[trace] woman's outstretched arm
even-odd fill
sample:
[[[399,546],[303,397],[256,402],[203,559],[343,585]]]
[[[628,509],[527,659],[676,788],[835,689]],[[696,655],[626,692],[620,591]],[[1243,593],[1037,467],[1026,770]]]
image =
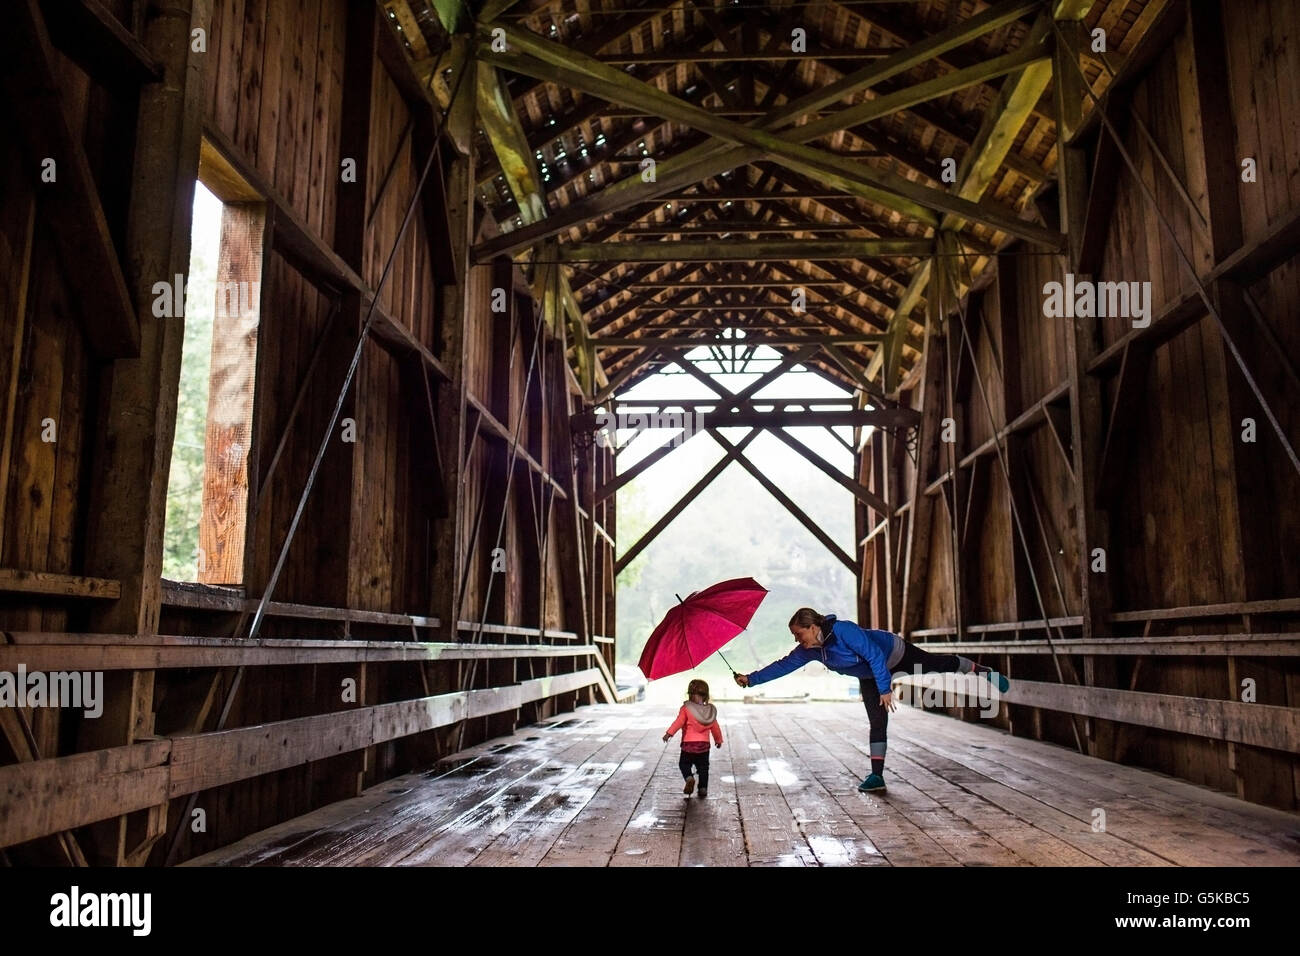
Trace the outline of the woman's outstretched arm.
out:
[[[797,647],[784,657],[756,671],[746,675],[736,674],[735,679],[737,684],[743,687],[752,686],[771,681],[786,675],[800,668],[810,660],[809,652],[804,647]]]

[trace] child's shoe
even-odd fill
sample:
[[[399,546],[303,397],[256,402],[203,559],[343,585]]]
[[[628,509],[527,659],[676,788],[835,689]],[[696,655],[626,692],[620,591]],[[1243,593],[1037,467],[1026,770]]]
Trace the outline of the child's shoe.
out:
[[[706,787],[701,787],[698,794],[698,799],[703,799],[707,798],[708,791]]]
[[[692,794],[695,788],[696,781],[694,777],[690,777],[685,780],[683,789],[683,793],[688,796]]]
[[[882,791],[887,789],[882,775],[877,773],[871,773],[862,782],[858,787],[858,791],[867,792]]]

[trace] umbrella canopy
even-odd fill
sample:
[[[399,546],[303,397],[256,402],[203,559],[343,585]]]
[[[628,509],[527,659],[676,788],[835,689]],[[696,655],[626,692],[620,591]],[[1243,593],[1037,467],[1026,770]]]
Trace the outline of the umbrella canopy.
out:
[[[651,635],[640,657],[639,666],[648,679],[654,680],[692,669],[735,637],[746,627],[768,591],[754,580],[747,577],[725,581],[693,594],[670,610]]]

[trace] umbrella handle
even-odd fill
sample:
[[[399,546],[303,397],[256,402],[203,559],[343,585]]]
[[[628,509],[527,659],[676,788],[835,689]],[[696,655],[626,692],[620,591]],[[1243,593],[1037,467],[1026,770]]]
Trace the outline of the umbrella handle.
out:
[[[731,666],[725,657],[726,656],[721,653],[721,649],[717,653],[722,659],[726,665],[731,671],[734,676],[737,672]]]

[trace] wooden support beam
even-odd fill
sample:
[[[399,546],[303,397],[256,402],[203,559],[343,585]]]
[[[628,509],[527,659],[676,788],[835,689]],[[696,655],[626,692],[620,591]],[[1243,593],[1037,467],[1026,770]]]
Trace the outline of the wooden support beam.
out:
[[[887,513],[891,508],[884,499],[849,476],[835,468],[819,454],[789,434],[783,429],[773,429],[769,431],[799,455],[854,495],[855,499],[871,506],[880,512]],[[870,409],[860,409],[856,414],[869,416],[874,411]],[[865,420],[860,424],[869,424]]]
[[[759,411],[745,408],[738,411],[716,410],[702,415],[711,427],[750,427],[758,429],[781,429],[795,427],[863,427],[869,425],[880,427],[905,427],[915,423],[918,414],[910,408],[885,408],[879,409],[812,411]],[[851,489],[860,494],[861,489]],[[846,481],[852,480],[841,474]]]
[[[53,44],[97,82],[123,94],[134,95],[141,85],[161,81],[163,73],[160,63],[122,22],[98,0],[40,0]]]
[[[956,194],[968,200],[976,200],[981,197],[1010,152],[1016,138],[1051,80],[1052,69],[1044,63],[1036,63],[1005,79],[999,98],[987,109],[983,126],[959,168]],[[910,314],[929,278],[930,262],[924,261],[918,267],[891,321],[891,330],[910,321]],[[892,392],[891,383],[897,380],[896,364],[901,357],[901,347],[879,350],[866,374],[874,379],[885,366],[885,391]],[[1093,0],[1064,0],[1055,4],[1056,16],[1063,19],[1081,19],[1092,6]],[[1047,35],[1051,25],[1043,14],[1025,40],[1026,44],[1038,42]],[[944,218],[941,228],[957,230],[962,224],[960,219],[950,215]]]
[[[593,667],[566,674],[527,680],[511,686],[449,693],[223,731],[158,739],[126,746],[0,767],[0,790],[14,797],[0,807],[0,847],[9,846],[146,808],[167,804],[168,800],[438,728],[497,713],[599,683],[600,669]]]
[[[947,368],[945,315],[951,300],[946,286],[948,271],[937,266],[930,269],[931,285],[927,298],[930,311],[927,321],[923,384],[921,390],[921,418],[917,440],[916,475],[905,551],[899,633],[905,635],[918,625],[928,579],[933,505],[930,497],[922,493],[938,461],[942,420],[945,416],[943,383]]]
[[[570,426],[567,420],[569,412],[569,398],[567,394],[547,408],[550,434],[560,437],[564,451],[554,463],[567,497],[556,506],[557,536],[557,555],[564,572],[560,576],[560,596],[564,623],[585,637],[593,632],[587,604],[589,570],[584,561],[582,526],[583,516],[581,506],[579,480],[580,471],[575,465],[575,455],[566,452],[572,447]],[[564,353],[566,327],[561,326],[558,346],[548,351],[545,360],[553,377],[571,370]],[[594,458],[594,451],[587,453]]]
[[[639,460],[636,464],[605,483],[597,487],[594,500],[598,503],[604,500],[632,481],[672,452],[700,433],[692,430],[681,443],[667,443]]]
[[[953,315],[945,315],[941,334],[945,335],[945,367],[943,374],[942,392],[946,418],[952,419],[954,431],[951,441],[945,441],[941,454],[954,478],[943,496],[948,522],[949,563],[954,617],[958,635],[962,635],[969,620],[970,590],[966,576],[969,563],[965,558],[963,543],[963,515],[969,516],[969,496],[974,488],[978,469],[974,468],[967,472],[955,467],[963,449],[968,447],[968,417],[966,409],[970,382],[967,376],[966,388],[961,387],[961,370],[974,361],[961,346],[966,339],[974,346],[979,340],[980,327],[969,329],[963,324],[978,313],[954,311]],[[937,244],[939,255],[935,267],[945,276],[942,307],[945,312],[957,305],[958,275],[955,238],[951,232],[941,232]]]
[[[760,469],[742,454],[736,454],[736,461],[797,520],[838,560],[851,571],[856,572],[856,563],[850,555],[842,549],[824,529],[810,518],[788,495]],[[726,451],[730,451],[734,446],[715,430],[711,429],[710,434]]]
[[[1229,741],[1293,753],[1300,752],[1300,708],[1204,698],[1022,680],[1016,680],[1008,692],[999,698],[1002,702],[1041,708],[1075,715],[1131,724],[1222,741]],[[976,677],[959,677],[948,674],[928,674],[920,677],[906,676],[897,680],[914,686],[941,687],[948,691],[973,697],[982,692]]]
[[[16,643],[0,645],[0,668],[13,672],[22,663],[30,671],[83,671],[149,669],[178,670],[243,667],[297,667],[335,663],[409,663],[551,657],[583,658],[597,652],[589,645],[576,644],[576,633],[548,630],[545,638],[574,643],[554,644],[519,644],[454,642],[374,641],[303,639],[272,639],[251,644],[236,639],[181,636],[154,636],[140,639],[134,636],[11,632]],[[542,632],[536,628],[485,625],[481,632],[514,638],[538,638]],[[479,633],[477,623],[461,622],[460,633]]]
[[[751,148],[817,180],[837,187],[925,223],[936,224],[931,209],[985,224],[1052,249],[1060,248],[1060,234],[1024,221],[1008,211],[918,184],[898,175],[802,144],[804,126],[784,135],[722,119],[622,73],[523,31],[505,26],[509,46],[524,53],[493,53],[489,42],[479,43],[478,55],[488,61],[519,73],[549,78],[604,99],[648,108],[668,119],[688,124],[718,139],[743,147],[720,155],[716,161],[727,163],[730,157],[748,162]]]
[[[916,642],[917,646],[932,653],[991,654],[1050,656],[1054,654],[1135,657],[1300,657],[1300,636],[1293,634],[1246,634],[1248,635],[1158,636],[1123,638],[1111,638],[1101,641],[1070,639],[1052,641],[1023,639],[1008,641],[981,640],[960,642],[954,641]],[[1042,622],[1032,622],[1035,627],[1025,627],[1024,631],[1042,630]],[[980,635],[991,633],[985,629]]]
[[[471,394],[467,393],[466,398],[467,405],[477,413],[479,424],[478,434],[485,438],[510,444],[514,442],[515,434],[500,421],[491,412],[481,401]],[[562,499],[566,499],[568,494],[563,485],[554,477],[521,444],[515,449],[516,463],[519,467],[527,467],[539,475],[542,481],[550,486],[553,492]]]
[[[512,104],[496,71],[486,62],[468,62],[465,68],[474,70],[476,113],[516,201],[518,215],[525,226],[545,220],[549,214],[545,191],[534,161],[534,151],[530,148]],[[558,269],[547,275],[553,295],[539,295],[543,316],[554,332],[558,323],[572,322],[576,339],[585,340],[588,330],[566,278]],[[592,367],[585,372],[592,380],[584,383],[584,394],[593,395],[597,386],[606,384],[599,356],[587,354],[579,358],[590,362]],[[480,256],[471,244],[471,260],[478,263],[490,262],[494,255]]]
[[[621,573],[691,502],[695,500],[731,462],[737,458],[759,433],[759,429],[752,429],[716,463],[649,529],[626,551],[616,560],[616,573]]]
[[[881,335],[837,336],[833,337],[814,335],[765,335],[749,335],[742,338],[704,337],[680,337],[664,338],[649,336],[640,337],[596,336],[592,340],[597,348],[638,348],[652,346],[663,349],[684,349],[688,350],[711,345],[721,346],[750,347],[757,345],[790,346],[813,344],[820,346],[827,342],[838,345],[846,345],[879,342]]]
[[[717,155],[727,147],[712,140],[658,165],[657,183],[645,184],[635,175],[603,189],[596,196],[577,201],[545,223],[526,227],[488,245],[486,252],[514,252],[563,229],[694,184],[729,169],[738,168],[764,155],[760,149],[731,152],[720,160]],[[1028,0],[1007,0],[870,66],[843,76],[840,80],[790,101],[764,117],[761,127],[776,130],[858,91],[906,71],[937,54],[963,44],[1017,18],[1038,5]]]
[[[973,455],[996,453],[1000,441],[1004,450],[1006,471],[1005,491],[1009,511],[1025,512],[1030,498],[1028,486],[1027,442],[1015,426],[1035,418],[1034,409],[1046,408],[1046,397],[1026,411],[1023,391],[1021,333],[1024,317],[1020,313],[1018,286],[1022,273],[1015,259],[999,261],[997,276],[998,350],[1003,413],[1007,425],[995,433],[994,439],[961,460],[963,466],[969,459],[975,468]],[[1012,519],[1004,546],[1011,552],[1012,615],[1019,621],[1041,611],[1036,611],[1035,582],[1026,548],[1022,547]],[[990,461],[989,468],[999,467]],[[994,342],[990,334],[990,348]]]
[[[1067,372],[1071,398],[1071,425],[1075,478],[1075,508],[1078,552],[1073,559],[1080,576],[1085,639],[1099,639],[1108,635],[1106,616],[1111,609],[1110,576],[1121,572],[1109,552],[1109,516],[1097,502],[1103,453],[1101,382],[1085,373],[1097,349],[1097,318],[1077,316],[1066,320]],[[1060,143],[1066,144],[1081,120],[1084,92],[1077,63],[1083,44],[1083,27],[1077,20],[1060,23],[1054,62],[1054,74]],[[1065,265],[1066,271],[1077,271],[1082,245],[1086,199],[1086,163],[1081,148],[1061,145],[1059,197],[1062,222],[1070,239],[1070,257]],[[1106,572],[1092,572],[1097,548],[1106,555]]]
[[[818,279],[808,278],[798,280],[711,281],[704,279],[681,283],[666,281],[619,283],[625,289],[645,289],[665,291],[680,291],[688,289],[696,289],[702,291],[742,289],[766,289],[773,288],[788,291],[798,286],[813,287],[838,287],[851,284],[845,280],[835,278],[827,279]]]
[[[559,249],[561,262],[715,262],[738,261],[746,262],[787,261],[798,259],[854,260],[872,256],[893,256],[910,257],[927,255],[933,250],[930,240],[872,239],[820,240],[814,239],[708,242],[704,241],[683,241],[572,243],[562,244]]]
[[[598,332],[633,312],[641,306],[652,302],[658,293],[654,291],[636,294],[630,296],[617,305],[609,305],[610,299],[624,290],[620,289],[598,301],[593,296],[578,304],[584,314],[608,307],[608,310],[590,318],[589,328],[592,333]],[[666,273],[665,282],[671,282],[689,279],[699,274],[704,268],[704,263],[687,264],[680,269]],[[644,274],[650,274],[661,269],[661,265],[655,264],[645,268]],[[679,291],[683,294],[688,291],[684,288]]]
[[[197,177],[205,73],[213,57],[191,50],[191,29],[211,29],[210,0],[176,0],[165,7],[150,7],[141,42],[163,67],[165,80],[141,88],[124,259],[132,264],[131,286],[126,301],[132,324],[138,322],[138,338],[129,358],[105,368],[92,461],[94,477],[87,509],[85,573],[120,581],[120,599],[89,608],[89,626],[97,630],[142,634],[157,633],[161,601],[161,569],[169,455],[174,435],[183,330],[175,318],[154,315],[154,284],[188,272],[193,191]],[[81,750],[128,745],[153,733],[153,671],[130,671],[105,679],[103,717],[82,723],[76,742]],[[104,813],[93,837],[92,863],[122,866],[130,850],[126,818]],[[107,296],[118,299],[111,286],[96,281],[84,300],[99,307]],[[76,234],[75,272],[86,275],[87,235]],[[85,182],[88,190],[92,181],[87,168]],[[60,163],[60,180],[69,171]],[[24,0],[23,10],[31,11],[30,0]]]
[[[0,593],[19,593],[54,596],[65,598],[105,600],[117,600],[121,594],[120,582],[107,579],[6,568],[0,568]]]
[[[152,308],[154,282],[175,282],[175,272],[158,272],[136,277],[136,283],[148,283],[148,298],[141,304],[128,288],[87,155],[67,115],[56,76],[55,55],[37,0],[19,0],[10,6],[8,27],[0,33],[0,58],[8,64],[0,76],[0,87],[14,114],[14,131],[23,149],[28,175],[47,202],[43,216],[49,221],[74,301],[80,303],[84,332],[94,351],[103,359],[134,357],[140,353],[142,337],[136,306]]]
[[[775,52],[763,49],[719,50],[709,50],[690,52],[668,50],[639,53],[614,53],[594,57],[601,62],[613,65],[643,65],[673,63],[759,63],[812,60],[826,60],[830,61],[879,59],[897,52],[898,47],[869,47],[837,49],[815,47],[803,53]]]
[[[663,353],[659,348],[646,348],[637,350],[633,359],[619,369],[618,373],[610,378],[609,383],[596,394],[593,399],[595,404],[599,404],[609,400],[628,378],[636,371],[642,367],[659,359]]]
[[[441,495],[446,504],[446,516],[432,523],[432,613],[442,621],[459,621],[462,616],[460,585],[464,571],[463,544],[467,519],[465,513],[466,449],[470,439],[467,417],[474,412],[476,431],[483,413],[470,405],[464,367],[474,280],[468,254],[475,232],[473,150],[468,154],[453,157],[447,177],[448,222],[451,227],[451,246],[459,253],[454,263],[456,282],[443,288],[436,344],[436,355],[455,377],[438,383],[435,398],[438,420],[439,457],[443,463],[444,487]],[[466,121],[472,124],[472,105]]]

